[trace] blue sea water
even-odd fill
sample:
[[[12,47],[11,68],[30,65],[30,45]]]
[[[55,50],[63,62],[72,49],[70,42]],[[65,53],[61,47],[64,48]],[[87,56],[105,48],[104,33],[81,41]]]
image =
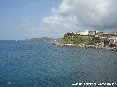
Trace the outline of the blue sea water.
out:
[[[117,52],[106,50],[93,49],[91,48],[87,49],[78,47],[74,47],[62,46],[62,47],[54,45],[51,43],[43,42],[39,42],[15,41],[0,41],[0,87],[117,87],[117,85],[111,86],[84,86],[72,86],[72,84],[77,83],[84,83],[88,82],[93,83],[108,83],[106,82],[113,83],[117,83]]]

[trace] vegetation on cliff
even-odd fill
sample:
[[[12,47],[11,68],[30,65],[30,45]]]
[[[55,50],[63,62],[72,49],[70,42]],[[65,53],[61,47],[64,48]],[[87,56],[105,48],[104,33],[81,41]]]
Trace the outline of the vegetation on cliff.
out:
[[[98,37],[86,35],[84,35],[86,36],[77,34],[71,33],[67,33],[67,35],[66,33],[62,39],[57,42],[60,44],[64,44],[62,45],[67,44],[73,44],[74,46],[83,45],[104,45],[102,46],[108,45],[107,37],[110,37],[107,35],[106,34],[104,39],[101,39]]]

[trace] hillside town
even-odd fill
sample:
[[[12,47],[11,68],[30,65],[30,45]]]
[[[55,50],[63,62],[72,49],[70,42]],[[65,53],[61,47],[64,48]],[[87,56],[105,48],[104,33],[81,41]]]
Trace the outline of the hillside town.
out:
[[[108,49],[117,50],[117,32],[108,33],[104,32],[91,31],[87,30],[81,30],[78,32],[68,32],[67,35],[66,33],[62,39],[58,40],[56,44],[58,44],[62,46],[64,45],[65,46],[73,46],[88,47],[86,48],[91,47],[103,49],[105,48]]]

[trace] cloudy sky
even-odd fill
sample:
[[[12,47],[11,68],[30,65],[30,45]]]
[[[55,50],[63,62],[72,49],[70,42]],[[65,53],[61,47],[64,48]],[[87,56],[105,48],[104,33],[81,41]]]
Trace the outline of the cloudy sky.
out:
[[[45,36],[52,37],[56,38],[61,37],[66,33],[71,31],[76,32],[77,32],[82,29],[96,30],[99,31],[110,32],[117,31],[117,4],[116,6],[117,0],[0,0],[0,38],[1,40],[6,39],[23,39],[35,37],[40,37]]]

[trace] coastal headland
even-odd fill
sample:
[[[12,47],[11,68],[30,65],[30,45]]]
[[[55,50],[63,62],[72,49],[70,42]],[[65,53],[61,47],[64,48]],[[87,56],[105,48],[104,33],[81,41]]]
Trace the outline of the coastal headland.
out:
[[[117,51],[117,32],[108,33],[104,32],[91,31],[87,30],[82,30],[78,32],[69,32],[65,34],[63,38],[59,39],[55,42],[56,45],[65,46],[73,46],[80,47],[93,48],[106,49],[110,49],[116,51]]]

